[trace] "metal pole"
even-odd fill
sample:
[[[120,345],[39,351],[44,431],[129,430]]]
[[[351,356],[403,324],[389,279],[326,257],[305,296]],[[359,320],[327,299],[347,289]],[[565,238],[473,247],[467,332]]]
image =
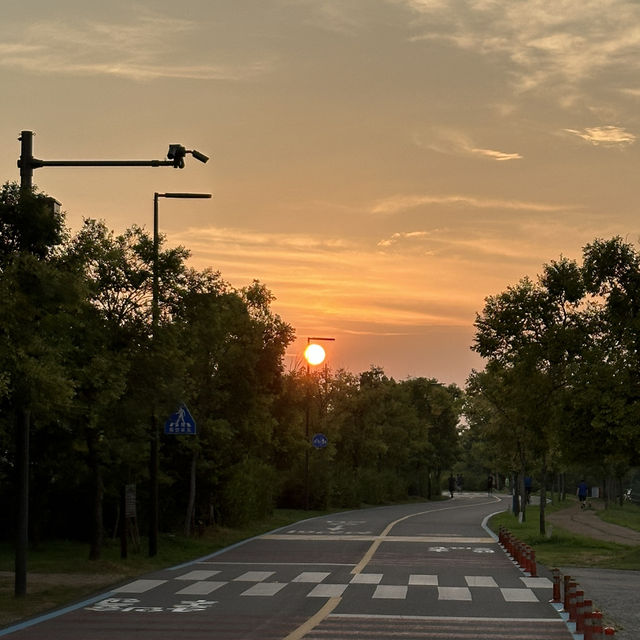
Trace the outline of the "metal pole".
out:
[[[159,454],[158,447],[159,443],[155,397],[152,406],[150,448],[150,510],[148,556],[153,557],[157,555],[158,545],[159,503],[158,486],[158,460]],[[158,264],[159,237],[158,228],[158,199],[160,195],[157,191],[154,195],[153,222],[153,255],[152,272],[153,276],[152,285],[152,348],[155,349],[155,344],[159,318],[159,287]]]
[[[21,142],[21,153],[18,165],[20,169],[21,187],[21,191],[31,193],[32,189],[33,169],[33,131],[21,131],[21,135],[19,139]]]
[[[309,450],[310,412],[311,394],[310,385],[311,381],[310,376],[310,366],[307,361],[306,372],[306,381],[307,389],[306,410],[305,433],[305,510],[309,510],[309,496],[310,492],[309,481],[310,481],[309,474]]]
[[[154,396],[151,421],[150,456],[150,512],[149,535],[149,557],[157,556],[158,544],[159,512],[159,493],[158,486],[159,464],[159,442],[160,438],[156,410],[156,402]],[[182,192],[170,193],[162,193],[154,192],[153,221],[153,259],[152,272],[153,276],[152,287],[152,345],[155,350],[159,319],[159,228],[158,201],[160,197],[167,198],[192,199],[206,199],[211,198],[211,193],[186,193]]]
[[[29,506],[29,479],[30,457],[29,451],[30,437],[30,411],[28,406],[20,406],[16,421],[16,456],[17,478],[17,499],[16,546],[14,560],[15,575],[14,584],[14,594],[17,598],[26,596],[27,590],[28,532]],[[21,155],[18,164],[20,169],[21,185],[21,198],[32,194],[33,158],[33,131],[22,131],[19,139],[21,143]]]
[[[21,598],[27,594],[27,568],[29,497],[29,444],[30,410],[23,406],[18,412],[16,428],[16,456],[18,464],[18,494],[17,527],[15,559],[15,574],[14,595]]]

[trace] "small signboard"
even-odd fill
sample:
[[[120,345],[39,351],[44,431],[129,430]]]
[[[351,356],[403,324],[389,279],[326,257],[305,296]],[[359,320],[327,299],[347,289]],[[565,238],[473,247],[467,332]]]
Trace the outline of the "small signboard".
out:
[[[318,448],[322,448],[326,447],[328,443],[328,439],[325,435],[321,433],[316,433],[312,439],[312,443],[313,447]]]
[[[172,435],[196,435],[196,424],[194,419],[189,412],[186,406],[182,404],[177,411],[170,416],[165,423],[164,433]]]

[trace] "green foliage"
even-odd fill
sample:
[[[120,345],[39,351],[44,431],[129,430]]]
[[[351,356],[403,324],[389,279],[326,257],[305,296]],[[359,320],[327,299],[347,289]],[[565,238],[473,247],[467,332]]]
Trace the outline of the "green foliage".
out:
[[[198,436],[159,436],[160,531],[196,532],[206,526],[244,523],[269,515],[275,506],[350,507],[401,500],[410,495],[438,497],[442,474],[454,465],[458,455],[458,425],[462,393],[456,386],[444,387],[431,378],[395,382],[376,367],[357,375],[342,371],[283,371],[284,353],[294,337],[293,328],[272,311],[273,294],[258,280],[237,291],[216,272],[187,269],[188,249],[165,247],[161,236],[158,255],[159,297],[158,323],[153,323],[153,238],[136,225],[116,236],[103,222],[88,219],[72,238],[64,230],[64,216],[51,209],[47,196],[35,193],[23,196],[15,185],[6,185],[0,196],[0,294],[6,302],[0,311],[0,509],[14,511],[15,419],[26,411],[31,417],[31,540],[37,547],[52,537],[80,538],[91,543],[90,557],[97,561],[121,520],[120,497],[125,485],[136,485],[138,530],[147,531],[150,497],[150,436],[184,402],[197,422]],[[330,443],[319,451],[310,446],[310,436],[322,431]],[[11,518],[3,521],[0,537],[12,537]]]
[[[588,471],[611,479],[606,483],[611,486],[639,461],[640,441],[640,272],[640,256],[634,247],[619,238],[597,240],[585,247],[582,265],[564,258],[546,265],[536,281],[525,278],[501,294],[487,298],[483,312],[477,316],[474,349],[488,361],[485,370],[470,377],[465,410],[470,429],[474,434],[472,447],[468,451],[482,456],[488,469],[507,475],[516,470],[521,476],[537,474],[544,490],[548,471],[562,472],[570,469],[583,474]]]
[[[232,526],[245,525],[253,520],[263,519],[271,515],[275,506],[275,500],[278,492],[277,477],[272,467],[257,459],[247,458],[233,467],[230,471],[228,480],[225,485],[222,498],[222,511],[224,520]]]

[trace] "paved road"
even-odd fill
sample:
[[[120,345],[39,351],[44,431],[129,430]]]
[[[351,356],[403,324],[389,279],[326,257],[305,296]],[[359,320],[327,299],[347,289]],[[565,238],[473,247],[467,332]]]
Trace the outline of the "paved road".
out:
[[[307,520],[235,546],[189,564],[164,570],[121,586],[97,600],[27,628],[16,628],[7,635],[12,640],[211,640],[338,640],[356,637],[390,640],[396,638],[501,640],[571,640],[572,636],[550,604],[551,584],[546,578],[527,578],[480,525],[487,515],[505,508],[498,498],[460,495],[452,501],[361,510]]]

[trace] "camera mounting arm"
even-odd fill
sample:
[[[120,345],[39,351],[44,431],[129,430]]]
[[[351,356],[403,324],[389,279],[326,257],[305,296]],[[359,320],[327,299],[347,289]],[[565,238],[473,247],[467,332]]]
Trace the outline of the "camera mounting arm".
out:
[[[146,166],[150,167],[169,166],[176,168],[184,168],[184,157],[188,153],[203,163],[207,163],[208,157],[195,150],[187,150],[184,146],[177,144],[170,144],[167,156],[168,160],[43,160],[33,157],[33,131],[22,131],[19,139],[21,143],[21,154],[17,164],[20,170],[21,186],[22,190],[31,190],[33,181],[33,170],[39,168],[47,166],[65,166],[69,167],[94,166]]]

